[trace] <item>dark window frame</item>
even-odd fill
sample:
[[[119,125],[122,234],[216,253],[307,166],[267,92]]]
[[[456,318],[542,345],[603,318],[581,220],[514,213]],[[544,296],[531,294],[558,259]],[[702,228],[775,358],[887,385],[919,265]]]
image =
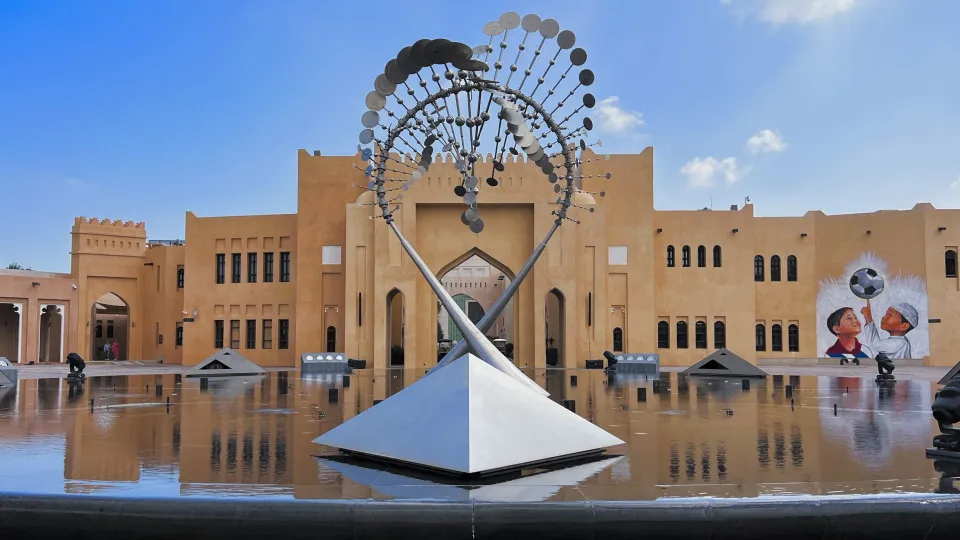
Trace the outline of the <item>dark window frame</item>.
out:
[[[757,352],[766,352],[766,329],[764,324],[756,324],[755,329],[755,344]]]
[[[273,348],[273,319],[263,319],[261,325],[261,348],[265,350],[269,350]]]
[[[257,319],[246,319],[246,349],[251,350],[256,349],[257,339]]]
[[[214,348],[219,350],[224,348],[224,335],[225,329],[224,324],[224,320],[218,319],[214,321]]]
[[[718,268],[722,266],[722,247],[716,244],[713,248],[713,266]]]
[[[725,348],[726,342],[725,321],[715,321],[714,326],[714,347],[717,349]]]
[[[770,257],[769,266],[770,264],[770,282],[777,282],[781,281],[781,260],[779,255],[774,255]]]
[[[701,245],[697,247],[697,268],[706,268],[706,250],[705,246]]]
[[[669,323],[666,321],[659,321],[657,326],[658,338],[658,348],[662,348],[665,349],[670,348],[670,332]]]
[[[231,253],[231,283],[238,284],[236,283],[241,283],[242,273],[242,253]]]
[[[240,347],[241,338],[240,337],[240,320],[230,320],[230,348],[237,351]]]
[[[216,284],[225,284],[225,253],[217,253],[216,256]]]
[[[705,321],[696,321],[695,326],[695,348],[700,349],[706,349],[708,344],[707,333],[707,326]]]
[[[247,276],[247,283],[256,283],[258,276],[258,253],[254,252],[247,252],[247,265],[248,269]]]
[[[675,267],[675,249],[673,245],[668,245],[666,252],[666,259],[667,267]]]
[[[336,352],[337,331],[336,327],[331,325],[327,327],[326,332],[326,338],[327,352]]]
[[[798,281],[798,261],[796,256],[792,255],[788,255],[787,260],[787,282],[794,282]]]
[[[280,252],[280,276],[279,278],[280,282],[290,282],[291,278],[291,252]]]
[[[689,246],[685,245],[682,249],[682,267],[689,268],[691,264],[691,250]]]
[[[272,283],[274,280],[274,252],[264,252],[263,262],[264,266],[263,275],[263,283]]]
[[[765,281],[765,270],[764,259],[762,255],[756,255],[754,259],[754,282],[761,282]]]
[[[289,319],[278,319],[278,349],[284,350],[289,348]]]
[[[181,264],[177,268],[177,289],[183,289],[185,284],[185,269]]]
[[[687,349],[689,344],[688,335],[688,326],[686,322],[681,320],[676,323],[676,349]]]
[[[175,348],[183,346],[183,322],[177,322],[175,332]]]
[[[797,324],[790,324],[788,327],[788,352],[799,352],[799,328]]]
[[[945,274],[945,278],[958,278],[958,251],[951,249],[947,249],[944,254]]]
[[[615,327],[613,331],[613,352],[623,352],[623,330],[619,327]]]
[[[782,324],[773,324],[771,327],[771,352],[783,352],[783,345]]]

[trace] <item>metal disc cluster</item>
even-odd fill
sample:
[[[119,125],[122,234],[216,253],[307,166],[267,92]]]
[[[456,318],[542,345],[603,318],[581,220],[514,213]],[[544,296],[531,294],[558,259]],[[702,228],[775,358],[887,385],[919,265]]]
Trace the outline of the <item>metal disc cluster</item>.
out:
[[[375,191],[381,217],[391,222],[396,209],[389,206],[403,196],[392,191],[405,191],[427,173],[438,151],[451,154],[461,179],[453,191],[465,206],[460,220],[476,234],[484,229],[478,201],[482,181],[489,187],[499,186],[498,176],[507,171],[506,153],[535,162],[558,195],[557,222],[567,218],[574,194],[580,191],[582,177],[583,151],[592,145],[579,138],[594,128],[590,117],[577,117],[582,110],[594,107],[597,99],[587,92],[575,98],[578,91],[593,84],[595,76],[591,69],[581,69],[588,59],[585,49],[575,47],[577,36],[554,20],[508,12],[483,27],[489,42],[475,46],[445,39],[422,39],[401,49],[374,80],[373,89],[366,96],[359,141],[362,160],[369,162],[363,170],[370,179],[366,188]],[[572,99],[577,107],[561,120],[553,116]],[[520,40],[512,52],[508,37]],[[485,154],[492,154],[493,160],[484,161]]]

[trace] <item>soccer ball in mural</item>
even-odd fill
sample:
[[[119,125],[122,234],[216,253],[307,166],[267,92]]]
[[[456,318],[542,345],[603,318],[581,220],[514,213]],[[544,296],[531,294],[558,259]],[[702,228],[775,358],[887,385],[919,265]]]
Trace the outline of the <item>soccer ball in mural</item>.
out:
[[[850,279],[849,284],[851,292],[859,298],[867,300],[873,299],[880,295],[884,288],[884,280],[873,268],[862,268],[854,272]]]

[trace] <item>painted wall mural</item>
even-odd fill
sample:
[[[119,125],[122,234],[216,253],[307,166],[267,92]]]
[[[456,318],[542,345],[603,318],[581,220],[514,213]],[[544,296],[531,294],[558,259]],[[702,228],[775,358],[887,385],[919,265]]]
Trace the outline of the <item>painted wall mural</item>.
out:
[[[827,278],[820,282],[816,308],[817,322],[818,356],[823,357],[854,358],[874,358],[882,352],[892,359],[912,358],[919,359],[929,355],[928,301],[926,284],[922,277],[891,272],[886,261],[868,251],[847,265],[844,275]]]

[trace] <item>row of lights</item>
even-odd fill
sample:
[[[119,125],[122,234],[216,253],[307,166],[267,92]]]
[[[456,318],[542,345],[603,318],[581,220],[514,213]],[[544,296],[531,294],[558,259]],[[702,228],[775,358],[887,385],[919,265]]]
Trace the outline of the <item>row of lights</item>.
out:
[[[948,229],[944,226],[938,227],[938,232],[943,232]],[[731,232],[735,234],[739,232],[739,228],[733,228]],[[809,235],[806,233],[801,233],[800,236],[801,238],[805,238]],[[656,231],[658,234],[663,232],[663,228],[658,228]],[[868,229],[866,232],[867,235],[871,235],[873,230]]]

